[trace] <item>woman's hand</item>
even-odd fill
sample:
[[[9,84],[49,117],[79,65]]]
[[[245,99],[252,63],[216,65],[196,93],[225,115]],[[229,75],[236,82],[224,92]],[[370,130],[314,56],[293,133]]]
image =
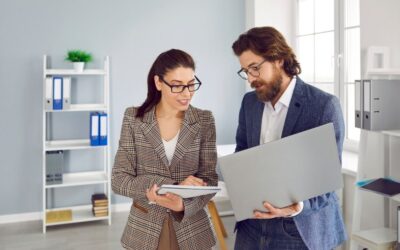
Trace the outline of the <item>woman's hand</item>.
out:
[[[202,179],[195,177],[191,175],[189,176],[183,181],[178,185],[196,186],[207,186],[207,183],[202,180]]]
[[[171,193],[168,193],[164,195],[158,195],[156,191],[160,188],[155,184],[152,188],[147,190],[146,195],[149,201],[156,204],[169,209],[173,211],[178,212],[184,211],[183,199],[181,197]]]

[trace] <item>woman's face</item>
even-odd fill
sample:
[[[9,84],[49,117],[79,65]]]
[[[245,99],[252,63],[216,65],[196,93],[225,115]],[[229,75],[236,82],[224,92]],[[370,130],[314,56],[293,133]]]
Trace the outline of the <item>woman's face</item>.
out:
[[[189,85],[191,90],[193,90],[192,84],[196,82],[193,69],[189,68],[179,67],[175,69],[167,72],[163,77],[155,76],[154,78],[156,87],[161,93],[161,102],[165,105],[174,110],[179,111],[186,111],[188,108],[194,92],[190,92],[188,87],[183,87]]]

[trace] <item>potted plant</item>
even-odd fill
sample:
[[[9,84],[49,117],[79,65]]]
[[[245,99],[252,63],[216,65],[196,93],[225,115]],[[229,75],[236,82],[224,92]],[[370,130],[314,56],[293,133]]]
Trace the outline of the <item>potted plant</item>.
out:
[[[79,72],[82,72],[84,68],[85,63],[92,61],[92,56],[91,54],[84,51],[78,50],[69,50],[65,59],[69,61],[73,62],[74,69]]]

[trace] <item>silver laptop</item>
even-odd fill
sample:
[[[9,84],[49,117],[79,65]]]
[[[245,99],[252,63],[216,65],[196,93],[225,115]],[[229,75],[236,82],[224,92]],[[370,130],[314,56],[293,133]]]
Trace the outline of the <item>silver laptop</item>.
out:
[[[333,124],[329,123],[306,131],[233,154],[219,158],[218,162],[224,179],[237,221],[252,218],[254,209],[266,211],[262,204],[264,200],[270,202],[273,206],[281,208],[297,202],[302,201],[339,189],[343,186],[341,172],[341,167],[338,154]]]

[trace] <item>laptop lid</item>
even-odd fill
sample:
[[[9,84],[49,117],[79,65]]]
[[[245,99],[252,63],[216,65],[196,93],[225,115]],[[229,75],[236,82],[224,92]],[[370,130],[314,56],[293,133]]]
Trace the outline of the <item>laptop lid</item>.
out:
[[[262,201],[267,201],[276,207],[282,207],[342,188],[341,164],[339,160],[333,124],[329,123],[303,132],[229,155],[218,159],[219,164],[237,221],[252,218],[254,209],[265,211]]]

